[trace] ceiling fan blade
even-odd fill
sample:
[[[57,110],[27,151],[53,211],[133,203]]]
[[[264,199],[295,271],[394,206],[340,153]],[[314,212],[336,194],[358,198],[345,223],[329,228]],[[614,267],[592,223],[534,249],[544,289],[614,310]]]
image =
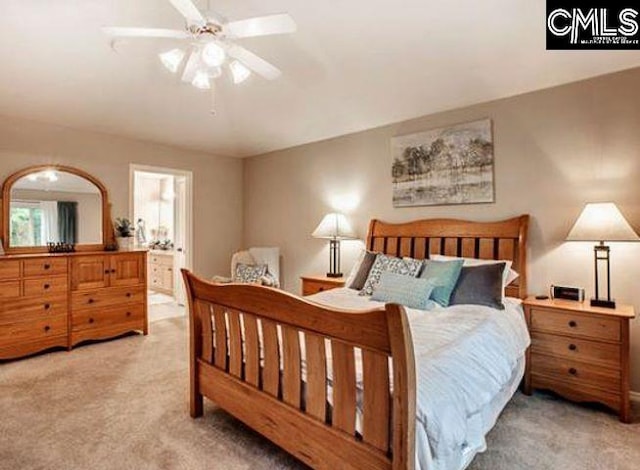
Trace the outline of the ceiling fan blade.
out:
[[[190,34],[184,31],[168,29],[148,28],[124,27],[103,27],[102,31],[106,34],[113,37],[127,37],[131,38],[135,37],[144,38],[171,38],[182,39],[191,38]]]
[[[271,80],[277,79],[281,75],[281,71],[277,68],[263,59],[243,47],[236,45],[232,45],[227,48],[228,55],[238,60],[243,64],[254,72],[266,79]]]
[[[169,0],[172,5],[191,23],[195,23],[201,25],[205,24],[206,22],[205,18],[191,0]]]
[[[287,14],[278,14],[274,15],[252,18],[228,23],[224,26],[224,30],[227,36],[234,38],[240,38],[279,34],[294,33],[297,29],[297,25],[291,16]]]
[[[182,81],[191,83],[194,79],[200,67],[200,55],[197,50],[193,50],[190,55],[188,59],[184,68],[183,74],[181,78]]]

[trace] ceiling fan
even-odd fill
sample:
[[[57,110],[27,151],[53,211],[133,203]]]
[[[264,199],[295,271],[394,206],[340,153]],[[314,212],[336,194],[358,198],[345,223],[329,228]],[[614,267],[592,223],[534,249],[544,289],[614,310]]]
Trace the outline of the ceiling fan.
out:
[[[225,65],[228,69],[234,83],[238,84],[246,80],[254,72],[266,79],[273,80],[281,76],[281,71],[271,64],[245,48],[235,43],[236,39],[276,34],[295,33],[297,26],[289,14],[278,14],[229,22],[217,15],[202,14],[191,0],[169,0],[172,5],[186,18],[185,30],[152,28],[120,27],[106,27],[102,28],[105,33],[115,39],[122,38],[165,38],[189,40],[190,44],[184,49],[177,48],[158,54],[162,64],[174,74],[182,70],[181,81],[188,82],[198,89],[213,89],[213,81],[221,76]]]

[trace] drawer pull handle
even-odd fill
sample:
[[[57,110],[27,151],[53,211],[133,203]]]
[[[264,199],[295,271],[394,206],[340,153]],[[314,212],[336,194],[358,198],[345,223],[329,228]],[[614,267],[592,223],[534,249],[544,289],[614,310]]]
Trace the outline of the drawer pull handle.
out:
[[[577,348],[578,347],[574,344],[570,344],[568,348],[570,349],[568,350],[575,351]]]
[[[51,265],[49,264],[45,264],[44,266],[44,270],[49,270],[51,267]]]
[[[44,284],[44,286],[43,286],[45,290],[47,290],[51,287],[50,284]]]
[[[577,370],[574,368],[570,368],[568,372],[572,375],[576,375],[577,374]]]
[[[44,304],[44,308],[45,310],[49,310],[51,306],[49,305],[51,304],[48,303]]]
[[[104,273],[107,274],[111,273],[110,272],[109,268],[108,270],[107,268]]]
[[[110,273],[111,272],[113,274],[117,273],[116,272],[116,269],[111,269]]]
[[[94,323],[94,319],[93,318],[89,318],[88,321],[90,324]]]
[[[44,328],[45,333],[46,332],[50,331],[51,327],[48,325],[47,324]]]
[[[92,304],[96,301],[94,299],[90,298],[89,300],[88,298],[88,303],[91,304]]]
[[[577,324],[575,321],[571,320],[570,322],[569,320],[568,326],[572,328],[574,328],[578,325]]]
[[[126,316],[129,317],[131,316],[131,312],[126,312]]]
[[[319,290],[321,292],[325,290],[325,288],[324,287],[320,287]]]
[[[131,293],[127,293],[126,296],[128,298],[129,298],[133,295]]]

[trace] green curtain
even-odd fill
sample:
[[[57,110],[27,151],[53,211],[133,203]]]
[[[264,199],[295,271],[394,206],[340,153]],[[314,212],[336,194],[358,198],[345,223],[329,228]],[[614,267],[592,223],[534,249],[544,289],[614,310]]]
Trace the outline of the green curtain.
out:
[[[58,207],[58,229],[60,241],[64,243],[75,244],[77,243],[77,202],[59,201],[57,205]]]

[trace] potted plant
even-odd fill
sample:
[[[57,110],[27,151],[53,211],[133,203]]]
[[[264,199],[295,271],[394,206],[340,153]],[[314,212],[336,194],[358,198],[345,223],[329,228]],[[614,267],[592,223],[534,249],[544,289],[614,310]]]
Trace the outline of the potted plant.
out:
[[[114,225],[118,246],[120,250],[128,250],[132,248],[133,242],[134,232],[135,232],[132,222],[127,218],[116,218]]]

